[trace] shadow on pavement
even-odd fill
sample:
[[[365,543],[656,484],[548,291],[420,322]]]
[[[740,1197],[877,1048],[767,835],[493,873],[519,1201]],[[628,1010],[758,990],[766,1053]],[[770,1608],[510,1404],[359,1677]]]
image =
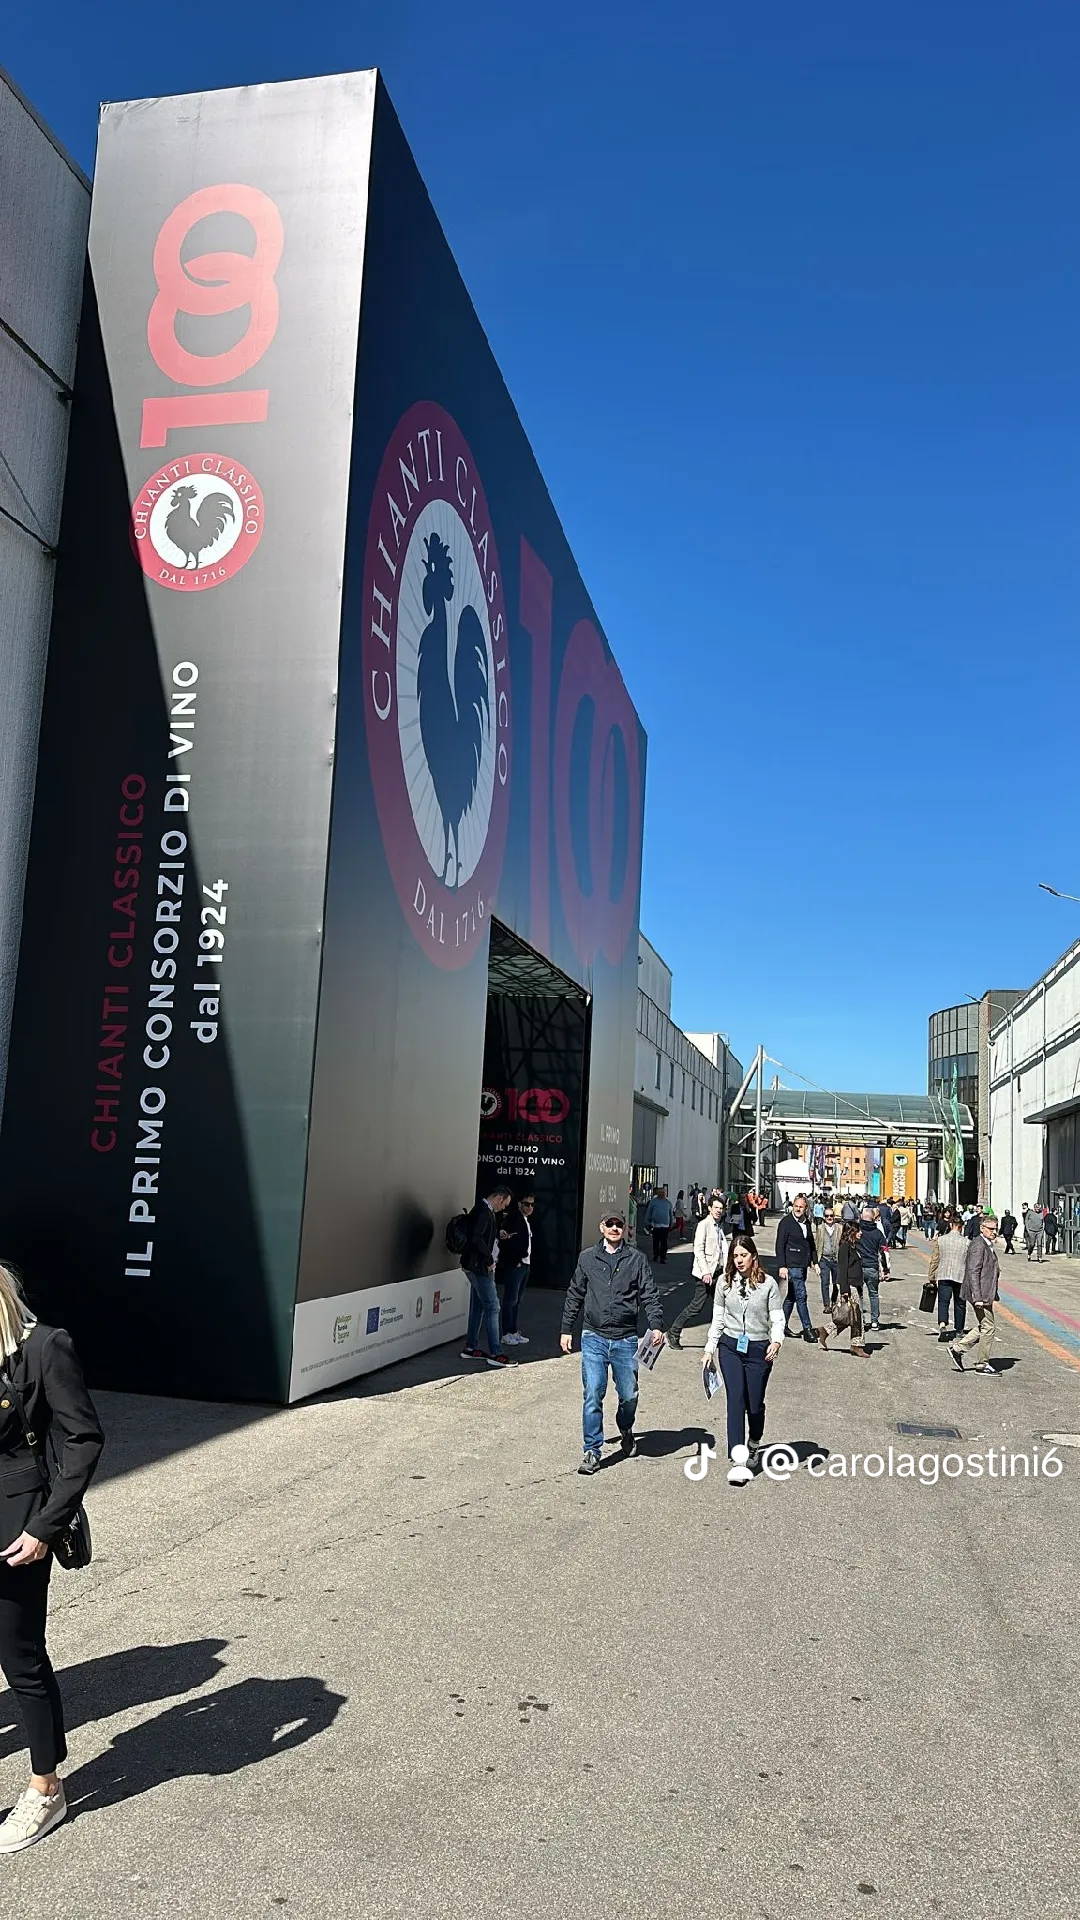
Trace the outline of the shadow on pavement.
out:
[[[700,1449],[705,1443],[714,1448],[716,1444],[715,1434],[700,1426],[687,1426],[680,1429],[644,1431],[638,1435],[638,1451],[641,1456],[658,1458],[670,1456],[689,1448]]]
[[[106,1443],[94,1480],[94,1486],[243,1429],[283,1411],[275,1407],[175,1399],[91,1389],[106,1435]]]
[[[313,1675],[282,1679],[249,1678],[174,1707],[118,1735],[105,1753],[65,1778],[69,1806],[75,1816],[116,1804],[178,1777],[219,1777],[232,1774],[299,1746],[330,1728],[346,1700]]]
[[[67,1730],[186,1693],[205,1685],[223,1670],[225,1662],[219,1657],[228,1644],[227,1640],[214,1638],[160,1646],[140,1645],[64,1668],[60,1676]],[[10,1692],[0,1702],[0,1760],[24,1749],[27,1741]]]

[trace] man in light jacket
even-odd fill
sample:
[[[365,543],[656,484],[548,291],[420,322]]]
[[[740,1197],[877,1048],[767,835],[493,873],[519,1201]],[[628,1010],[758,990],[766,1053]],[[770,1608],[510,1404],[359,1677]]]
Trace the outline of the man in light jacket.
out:
[[[839,1254],[843,1225],[835,1219],[834,1209],[830,1206],[825,1210],[819,1244],[819,1271],[823,1309],[826,1314],[830,1314],[834,1293],[839,1287]]]
[[[668,1345],[678,1350],[681,1345],[680,1333],[689,1322],[699,1320],[703,1314],[712,1315],[714,1285],[724,1266],[727,1249],[727,1239],[724,1233],[724,1203],[718,1198],[711,1201],[706,1215],[696,1229],[694,1243],[693,1276],[697,1284],[690,1302],[674,1320],[667,1334]]]
[[[1037,1263],[1043,1263],[1044,1229],[1041,1211],[1037,1206],[1025,1209],[1023,1221],[1023,1229],[1029,1264],[1033,1253],[1037,1255]]]
[[[975,1371],[984,1376],[998,1377],[1000,1370],[989,1359],[995,1335],[994,1305],[998,1296],[999,1260],[994,1243],[998,1231],[996,1217],[988,1211],[981,1219],[979,1237],[968,1247],[961,1297],[972,1305],[978,1324],[949,1346],[949,1352],[956,1369],[964,1371],[962,1354],[978,1344],[979,1355]]]

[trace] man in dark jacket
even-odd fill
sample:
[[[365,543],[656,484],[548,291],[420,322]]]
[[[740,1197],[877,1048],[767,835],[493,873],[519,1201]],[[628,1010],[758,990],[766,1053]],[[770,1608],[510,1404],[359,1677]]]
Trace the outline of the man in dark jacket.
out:
[[[869,1294],[870,1330],[879,1331],[879,1288],[882,1271],[882,1256],[886,1249],[886,1239],[875,1219],[872,1208],[864,1208],[859,1225],[859,1234],[857,1247],[863,1280]]]
[[[500,1368],[510,1363],[500,1351],[499,1304],[494,1277],[498,1244],[498,1217],[511,1205],[512,1195],[508,1188],[500,1186],[477,1202],[467,1217],[465,1249],[460,1257],[460,1264],[469,1282],[471,1298],[466,1341],[461,1357],[473,1361],[484,1360],[489,1367]],[[488,1344],[487,1353],[478,1345],[481,1325],[485,1325]]]
[[[601,1219],[599,1244],[583,1250],[568,1289],[562,1317],[561,1351],[570,1353],[575,1320],[584,1306],[584,1322],[581,1340],[583,1396],[583,1459],[578,1471],[589,1475],[600,1467],[603,1442],[603,1404],[610,1369],[618,1396],[617,1422],[623,1455],[632,1455],[636,1448],[634,1425],[638,1401],[637,1358],[639,1309],[644,1309],[655,1346],[663,1343],[663,1316],[655,1278],[645,1254],[625,1243],[625,1220],[621,1214],[610,1214]]]
[[[1013,1240],[1019,1224],[1008,1208],[1000,1218],[1000,1234],[1004,1241],[1006,1254],[1013,1255]]]
[[[534,1194],[529,1193],[521,1196],[506,1214],[498,1236],[499,1241],[498,1280],[503,1285],[502,1347],[529,1344],[528,1337],[520,1333],[518,1325],[520,1302],[530,1276],[535,1202]]]
[[[818,1255],[811,1222],[808,1216],[806,1195],[798,1194],[793,1201],[791,1214],[782,1216],[777,1230],[775,1250],[779,1281],[789,1283],[784,1305],[785,1333],[790,1334],[789,1321],[793,1305],[797,1307],[804,1340],[817,1345],[817,1336],[813,1329],[807,1300],[806,1279],[810,1267],[817,1264]]]

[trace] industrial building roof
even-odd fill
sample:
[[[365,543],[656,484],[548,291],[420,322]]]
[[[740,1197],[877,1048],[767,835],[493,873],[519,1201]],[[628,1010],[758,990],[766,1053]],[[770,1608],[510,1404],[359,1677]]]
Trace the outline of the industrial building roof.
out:
[[[762,1122],[767,1131],[780,1131],[807,1141],[815,1139],[869,1141],[881,1135],[923,1140],[938,1136],[951,1125],[948,1105],[933,1095],[889,1094],[805,1091],[781,1088],[762,1091]],[[974,1137],[974,1121],[968,1106],[959,1104],[962,1137]],[[754,1098],[743,1100],[743,1112],[753,1111]]]

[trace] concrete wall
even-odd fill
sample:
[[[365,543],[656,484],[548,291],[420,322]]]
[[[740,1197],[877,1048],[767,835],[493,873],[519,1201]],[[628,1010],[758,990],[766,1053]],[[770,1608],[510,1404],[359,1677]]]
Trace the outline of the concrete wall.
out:
[[[0,384],[0,1092],[2,1106],[18,949],[41,704],[47,651],[60,511],[89,210],[89,183],[61,151],[8,77],[0,71]]]
[[[639,995],[635,1061],[635,1092],[658,1111],[656,1157],[659,1183],[668,1185],[673,1200],[680,1187],[688,1191],[692,1181],[711,1186],[720,1178],[721,1125],[724,1106],[724,1073],[670,1019],[641,989]]]
[[[1061,1112],[1080,1107],[1080,946],[1079,942],[1067,951],[990,1033],[990,1095],[989,1122],[990,1204],[999,1212],[1008,1204],[1019,1217],[1021,1203],[1047,1200],[1046,1123],[1031,1117],[1055,1109]]]
[[[638,984],[641,991],[670,1018],[671,1009],[672,977],[671,970],[648,940],[639,932],[639,963]]]

